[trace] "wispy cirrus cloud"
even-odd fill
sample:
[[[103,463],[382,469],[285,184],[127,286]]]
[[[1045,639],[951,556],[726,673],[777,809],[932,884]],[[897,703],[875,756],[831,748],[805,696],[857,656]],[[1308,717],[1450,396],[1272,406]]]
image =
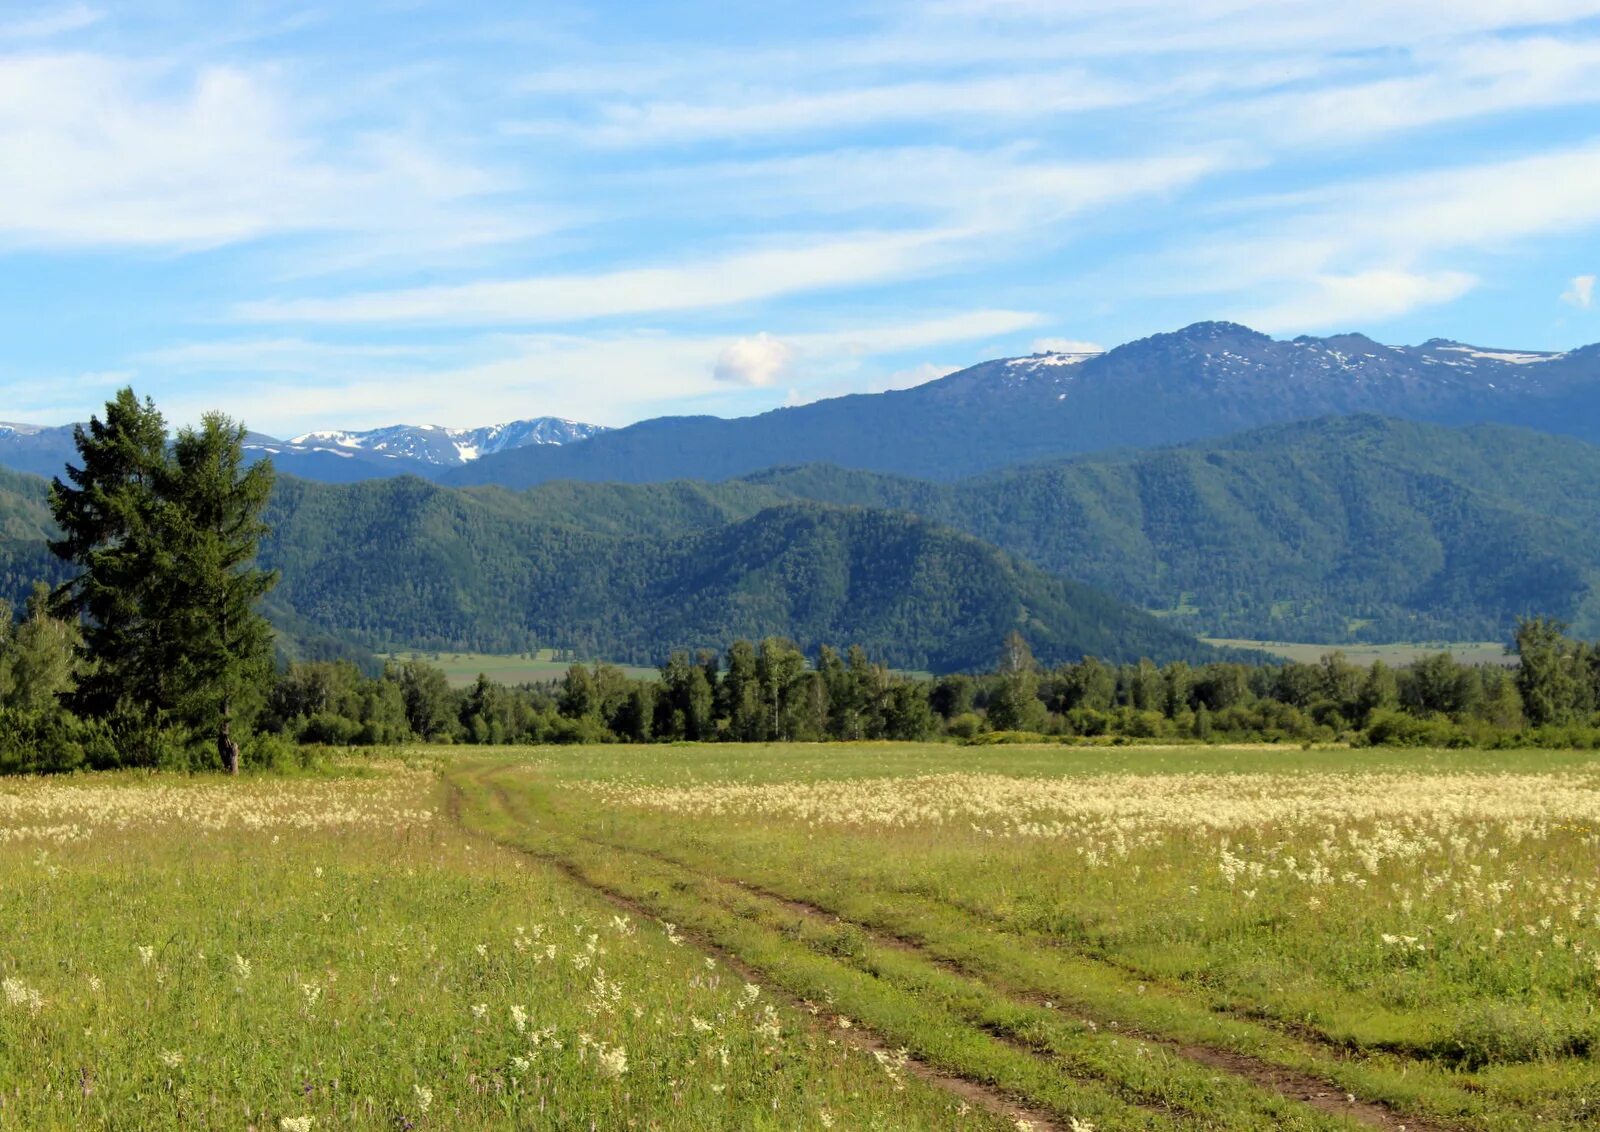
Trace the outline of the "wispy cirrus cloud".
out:
[[[185,405],[226,401],[277,429],[374,422],[372,413],[463,423],[550,411],[614,422],[651,411],[761,409],[790,387],[796,396],[890,387],[1044,339],[1117,341],[1198,317],[1240,316],[1273,329],[1392,328],[1520,342],[1524,325],[1552,335],[1551,280],[1572,276],[1571,246],[1600,230],[1600,145],[1587,112],[1600,95],[1600,0],[1354,0],[1341,6],[1306,0],[924,0],[829,0],[740,22],[689,9],[655,20],[608,0],[523,19],[474,9],[351,4],[289,14],[176,3],[134,10],[67,4],[0,19],[0,250],[31,282],[0,319],[9,346],[0,398],[41,375],[138,370],[141,382]]]
[[[47,39],[83,29],[100,22],[104,17],[104,13],[85,4],[76,3],[57,8],[44,10],[32,15],[13,19],[0,19],[0,46],[8,41],[23,41]]]
[[[698,255],[675,264],[352,294],[327,298],[259,300],[239,304],[234,315],[248,322],[355,324],[408,322],[459,325],[533,324],[712,309],[810,292],[855,289],[888,281],[940,273],[993,256],[997,240],[1099,207],[1171,191],[1194,182],[1219,163],[1214,157],[1183,156],[1108,163],[992,163],[981,189],[952,198],[951,187],[980,170],[958,158],[880,162],[849,154],[808,160],[803,173],[787,161],[772,167],[748,165],[721,174],[729,179],[772,183],[775,198],[787,195],[780,182],[806,186],[788,191],[805,197],[831,186],[833,202],[819,206],[826,213],[847,199],[864,209],[920,204],[930,214],[928,226],[898,231],[866,231],[774,241],[714,256]],[[792,198],[785,211],[806,207],[806,202]]]
[[[83,52],[17,54],[0,67],[0,246],[47,248],[139,247],[210,248],[290,233],[406,233],[412,248],[439,242],[510,239],[519,227],[474,208],[472,201],[502,186],[491,173],[445,159],[397,128],[335,139],[331,123],[315,121],[263,71],[225,63],[176,74],[164,65]]]

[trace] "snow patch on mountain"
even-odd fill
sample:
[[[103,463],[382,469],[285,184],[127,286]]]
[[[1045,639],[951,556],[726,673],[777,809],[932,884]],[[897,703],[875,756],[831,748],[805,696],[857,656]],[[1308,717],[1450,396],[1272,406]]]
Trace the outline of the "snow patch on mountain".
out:
[[[291,447],[319,449],[332,444],[336,449],[357,450],[373,455],[413,459],[439,466],[458,466],[494,453],[532,445],[560,445],[579,442],[607,430],[603,427],[556,417],[543,417],[468,429],[430,425],[400,425],[368,430],[319,430],[306,433],[287,441]]]

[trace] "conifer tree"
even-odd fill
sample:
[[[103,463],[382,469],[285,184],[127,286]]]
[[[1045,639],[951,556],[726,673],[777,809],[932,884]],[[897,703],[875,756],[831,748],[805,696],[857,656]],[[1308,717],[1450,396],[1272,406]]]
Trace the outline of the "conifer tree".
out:
[[[107,717],[121,704],[131,704],[148,722],[157,719],[171,706],[163,660],[163,627],[152,610],[161,583],[171,580],[171,564],[161,543],[161,482],[167,469],[167,427],[149,399],[142,403],[125,387],[107,404],[104,422],[97,418],[73,431],[81,465],[67,465],[67,481],[54,480],[49,503],[63,537],[50,543],[52,552],[80,567],[80,573],[52,594],[52,605],[60,615],[82,621],[80,654],[85,663],[69,703],[80,715]]]
[[[254,606],[276,584],[277,576],[254,566],[259,542],[268,532],[260,517],[272,489],[274,474],[270,462],[243,466],[244,427],[220,413],[206,413],[199,428],[181,430],[173,447],[165,513],[175,574],[166,581],[164,605],[173,628],[171,661],[177,717],[200,732],[214,734],[219,760],[230,773],[238,773],[239,747],[232,728],[240,713],[259,705],[272,676],[273,639],[270,627]]]
[[[194,737],[209,737],[224,768],[236,774],[240,758],[235,726],[260,704],[271,678],[272,633],[254,606],[276,581],[276,575],[256,568],[254,559],[266,529],[260,517],[274,480],[269,462],[244,467],[244,428],[220,413],[206,414],[198,428],[183,428],[169,451],[165,421],[152,405],[124,388],[107,406],[105,417],[75,431],[81,466],[68,466],[67,481],[54,481],[51,508],[63,535],[51,549],[80,567],[80,574],[54,593],[54,607],[81,620],[84,669],[70,700],[82,714],[102,717],[128,711],[149,727],[182,726]]]

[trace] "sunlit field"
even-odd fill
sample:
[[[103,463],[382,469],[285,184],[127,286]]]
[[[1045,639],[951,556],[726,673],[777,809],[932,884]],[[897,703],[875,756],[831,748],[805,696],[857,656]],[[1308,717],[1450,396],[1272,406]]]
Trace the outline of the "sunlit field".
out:
[[[0,1129],[339,1129],[624,1128],[724,1129],[1013,1127],[1004,1119],[917,1078],[894,1048],[868,1048],[755,977],[696,947],[678,929],[605,900],[544,863],[461,832],[431,763],[379,764],[325,778],[243,780],[110,776],[0,782]]]
[[[426,749],[293,779],[90,775],[0,782],[0,1129],[116,1128],[1033,1129],[1591,1128],[1600,1090],[1600,762],[1585,753],[828,745]]]
[[[987,1083],[1063,1127],[1127,1128],[1592,1127],[1600,1096],[1600,763],[1584,753],[981,748],[890,745],[530,749],[500,760],[461,760],[449,772],[469,825],[562,866],[741,956],[790,993],[841,1014],[942,1071]]]

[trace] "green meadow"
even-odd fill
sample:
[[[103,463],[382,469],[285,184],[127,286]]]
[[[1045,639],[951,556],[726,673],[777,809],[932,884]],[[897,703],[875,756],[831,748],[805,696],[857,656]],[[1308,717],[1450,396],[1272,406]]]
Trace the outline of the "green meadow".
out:
[[[109,774],[9,781],[0,795],[0,913],[10,930],[0,962],[0,1128],[154,1128],[603,1128],[1464,1129],[1591,1128],[1600,1087],[1600,876],[1600,762],[1589,752],[1014,746],[862,743],[406,749],[402,758],[343,762],[289,779]]]

